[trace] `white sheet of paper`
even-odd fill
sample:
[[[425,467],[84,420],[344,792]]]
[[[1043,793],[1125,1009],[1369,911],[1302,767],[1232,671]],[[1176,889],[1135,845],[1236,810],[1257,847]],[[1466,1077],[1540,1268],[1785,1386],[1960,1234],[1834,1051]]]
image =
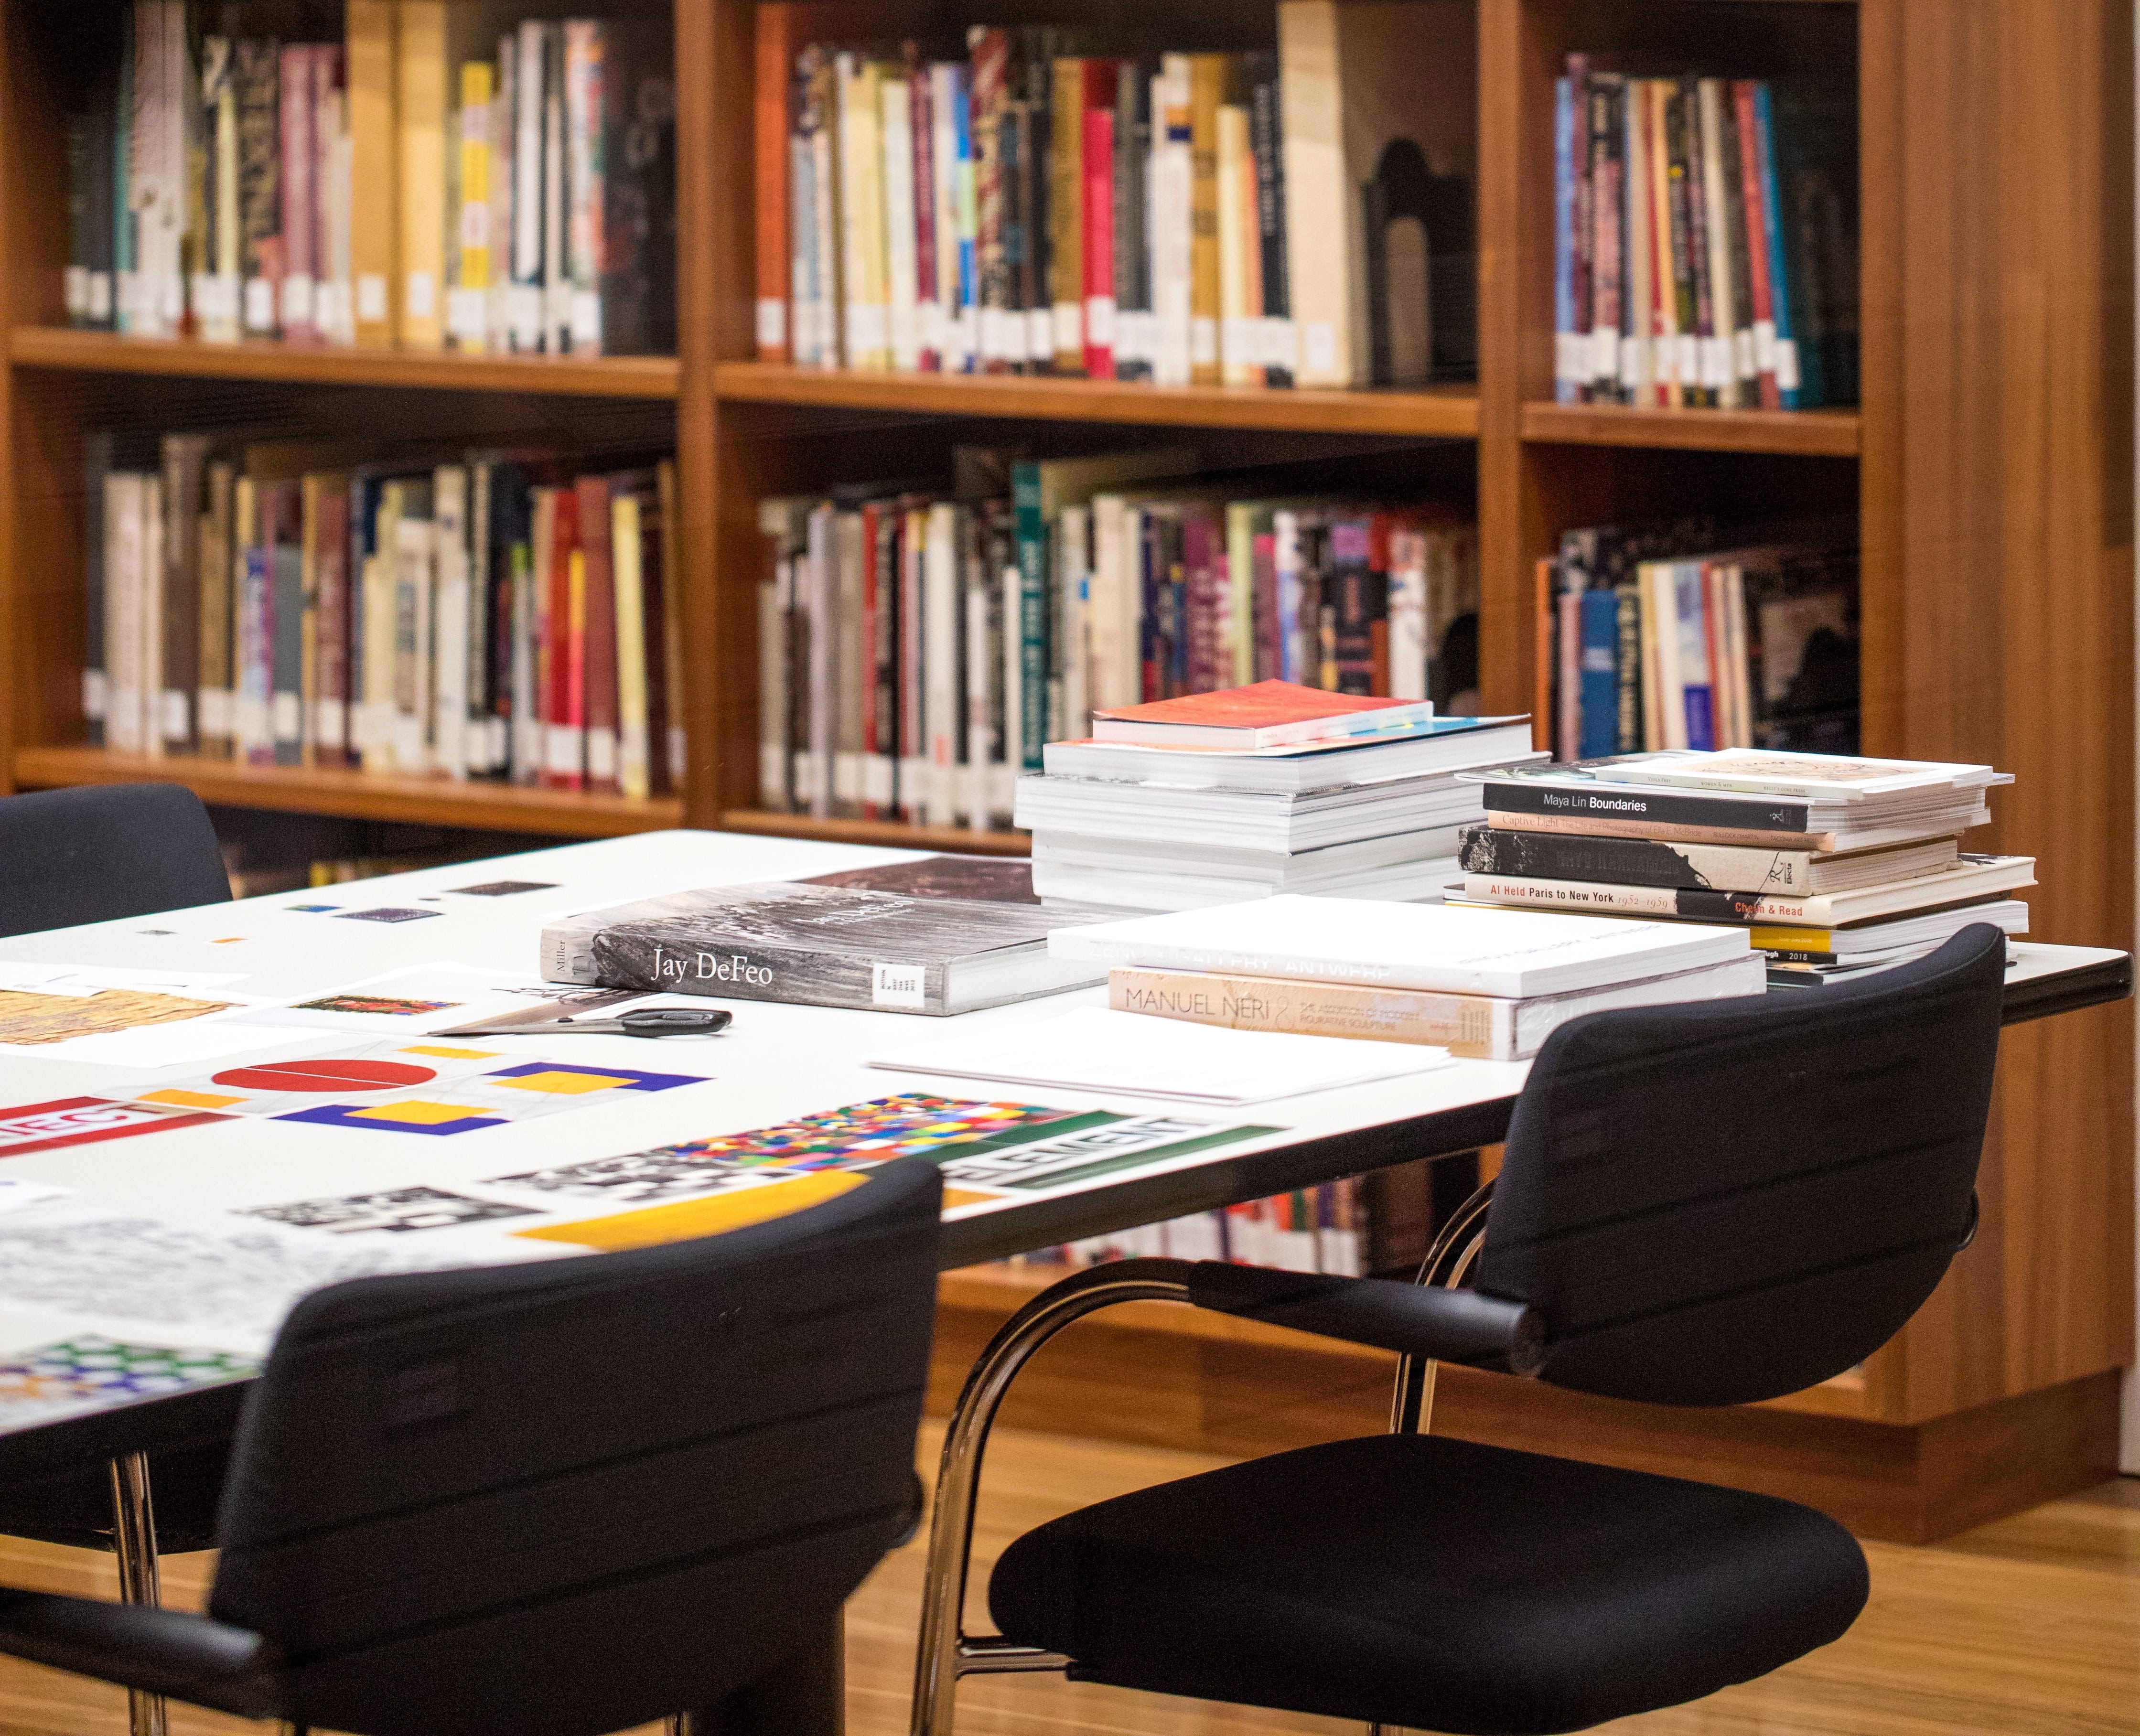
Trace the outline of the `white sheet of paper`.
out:
[[[70,1195],[75,1190],[63,1186],[17,1179],[0,1178],[0,1214],[9,1213]]]
[[[1097,1008],[1086,1008],[988,1037],[956,1037],[891,1047],[871,1058],[872,1067],[966,1078],[1213,1103],[1249,1103],[1437,1069],[1452,1064],[1446,1048],[1379,1042],[1234,1030]]]
[[[302,1040],[307,1033],[299,1030],[268,1030],[237,1022],[240,1014],[206,1015],[199,1019],[90,1035],[40,1046],[0,1045],[0,1052],[136,1069],[192,1065],[287,1045]]]

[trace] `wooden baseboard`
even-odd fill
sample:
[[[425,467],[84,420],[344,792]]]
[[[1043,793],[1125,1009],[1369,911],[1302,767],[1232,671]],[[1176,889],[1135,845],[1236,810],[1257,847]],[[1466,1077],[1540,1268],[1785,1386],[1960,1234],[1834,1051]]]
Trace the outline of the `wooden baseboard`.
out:
[[[1458,1438],[1738,1487],[1801,1502],[1829,1513],[1863,1537],[1924,1543],[2083,1488],[2117,1473],[2119,1377],[2115,1370],[1909,1426],[1765,1406],[1684,1410],[1602,1399],[1475,1371],[1444,1368],[1437,1382],[1434,1431]],[[1375,1432],[1387,1427],[1394,1357],[1264,1327],[1253,1337],[1186,1332],[1152,1324],[1149,1312],[1117,1325],[1101,1316],[1072,1327],[1038,1354],[1004,1403],[1000,1420],[1010,1426],[1245,1457]],[[968,1369],[1009,1311],[999,1298],[949,1285],[939,1311],[930,1410],[947,1414]]]

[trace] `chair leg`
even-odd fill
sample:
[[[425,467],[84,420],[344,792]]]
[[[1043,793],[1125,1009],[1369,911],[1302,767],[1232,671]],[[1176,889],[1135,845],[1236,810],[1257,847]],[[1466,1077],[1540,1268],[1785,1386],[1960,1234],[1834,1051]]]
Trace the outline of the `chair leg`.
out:
[[[1460,1287],[1482,1244],[1495,1184],[1490,1180],[1480,1186],[1452,1215],[1433,1241],[1415,1282],[1421,1287]],[[1433,1360],[1406,1355],[1399,1358],[1394,1386],[1390,1432],[1393,1434],[1426,1434],[1431,1431],[1437,1365]]]
[[[149,1464],[146,1454],[133,1453],[115,1457],[110,1462],[114,1519],[113,1535],[122,1602],[128,1604],[156,1607],[160,1602],[160,1576]],[[135,1689],[128,1689],[130,1736],[167,1736],[167,1709],[164,1696]]]
[[[1117,1302],[1148,1299],[1186,1301],[1189,1265],[1178,1260],[1141,1259],[1090,1268],[1050,1287],[1024,1306],[1000,1329],[970,1371],[945,1433],[931,1523],[911,1712],[910,1736],[951,1736],[957,1680],[966,1673],[1058,1670],[1072,1660],[993,1637],[968,1638],[962,1628],[977,1488],[989,1430],[999,1403],[1013,1379],[1033,1354],[1058,1331],[1084,1315]]]

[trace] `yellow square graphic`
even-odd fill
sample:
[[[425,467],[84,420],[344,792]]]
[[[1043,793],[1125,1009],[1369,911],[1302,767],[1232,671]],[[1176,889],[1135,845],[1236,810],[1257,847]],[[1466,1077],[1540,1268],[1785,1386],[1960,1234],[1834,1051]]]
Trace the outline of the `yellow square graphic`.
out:
[[[201,1109],[214,1109],[240,1103],[248,1100],[238,1096],[219,1095],[171,1088],[142,1093],[135,1101]]]
[[[635,1082],[630,1076],[577,1073],[562,1071],[548,1071],[511,1078],[493,1078],[491,1082],[501,1086],[565,1095],[577,1095],[625,1086]]]
[[[450,1059],[472,1059],[494,1058],[500,1052],[488,1052],[462,1047],[439,1046],[406,1046],[398,1052]]]
[[[866,1177],[852,1173],[828,1171],[695,1201],[686,1201],[598,1219],[518,1232],[524,1238],[553,1240],[609,1252],[712,1235],[788,1214],[834,1197],[862,1184]]]
[[[414,1100],[375,1106],[351,1112],[351,1119],[366,1119],[420,1125],[434,1125],[469,1117],[497,1113],[479,1107]]]

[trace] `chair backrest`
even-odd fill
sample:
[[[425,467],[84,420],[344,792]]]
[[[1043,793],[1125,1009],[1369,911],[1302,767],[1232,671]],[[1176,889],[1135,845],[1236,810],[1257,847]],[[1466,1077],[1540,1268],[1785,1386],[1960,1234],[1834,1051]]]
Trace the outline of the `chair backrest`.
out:
[[[884,1165],[854,1189],[793,1216],[684,1243],[523,1264],[351,1281],[308,1296],[286,1322],[242,1417],[219,1522],[223,1542],[209,1611],[273,1640],[288,1658],[291,1704],[303,1723],[377,1736],[587,1736],[712,1704],[782,1663],[826,1622],[916,1516],[914,1453],[933,1325],[940,1180],[933,1165],[913,1159]]]
[[[229,885],[212,825],[199,798],[181,785],[146,783],[71,788],[0,798],[0,938],[229,900]]]
[[[1533,1305],[1544,1314],[1549,1345],[1542,1378],[1588,1392],[1673,1405],[1736,1404],[1799,1390],[1852,1368],[1893,1335],[1927,1297],[1975,1226],[1974,1181],[1986,1124],[2000,1027],[2005,941],[1996,929],[1976,924],[1922,960],[1849,984],[1715,1002],[1604,1013],[1572,1021],[1551,1036],[1533,1067],[1512,1121],[1475,1282],[1480,1290]]]

